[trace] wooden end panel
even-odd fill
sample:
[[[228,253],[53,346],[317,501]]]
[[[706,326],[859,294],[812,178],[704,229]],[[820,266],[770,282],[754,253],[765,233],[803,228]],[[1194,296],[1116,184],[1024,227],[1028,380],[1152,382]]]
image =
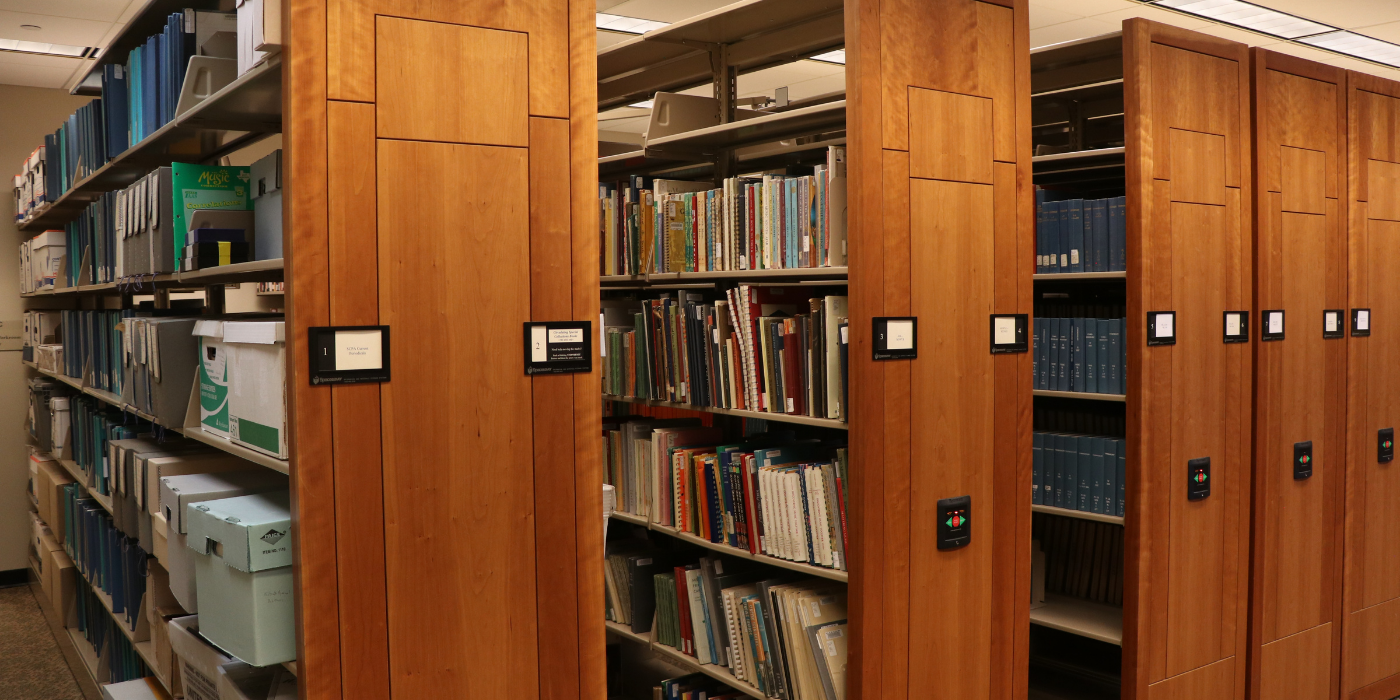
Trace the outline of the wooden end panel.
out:
[[[938,593],[912,595],[909,605],[910,662],[908,697],[987,697],[989,692],[993,558],[994,362],[989,352],[986,327],[994,302],[994,228],[992,186],[916,179],[911,182],[911,258],[918,269],[941,269],[945,274],[915,276],[911,285],[911,310],[932,333],[925,331],[918,359],[912,361],[911,452],[926,457],[911,469],[910,494],[912,506],[910,574],[924,592],[937,583]],[[973,542],[957,550],[936,551],[936,500],[965,495],[972,496]]]
[[[878,511],[883,519],[884,561],[883,668],[882,691],[893,697],[906,697],[909,688],[910,648],[910,563],[914,553],[911,549],[911,431],[914,421],[911,402],[911,362],[898,361],[884,363],[884,507]],[[911,291],[913,263],[911,257],[910,152],[884,149],[884,254],[884,314],[892,316],[911,316]]]
[[[1225,138],[1220,135],[1173,128],[1168,130],[1169,139],[1167,149],[1174,168],[1174,176],[1171,180],[1171,197],[1173,202],[1225,205],[1225,175],[1226,171]]]
[[[1277,150],[1280,166],[1280,187],[1278,191],[1282,194],[1279,211],[1307,214],[1325,214],[1328,186],[1327,152],[1288,146],[1279,146]]]
[[[1343,669],[1343,694],[1350,694],[1400,673],[1400,599],[1392,601],[1351,613],[1347,616],[1343,645],[1347,651]]]
[[[1400,258],[1400,223],[1370,219],[1366,222],[1368,247],[1365,264],[1370,267],[1371,336],[1366,339],[1371,362],[1367,369],[1369,388],[1366,435],[1370,442],[1355,456],[1358,462],[1366,465],[1362,495],[1359,525],[1363,547],[1352,555],[1363,557],[1360,607],[1370,607],[1400,597],[1400,518],[1395,518],[1395,504],[1400,503],[1400,471],[1394,463],[1382,464],[1376,461],[1375,437],[1379,429],[1396,427],[1400,422],[1400,364],[1394,360],[1400,356],[1400,285],[1395,284],[1392,272],[1393,261]]]
[[[1349,107],[1351,111],[1349,126],[1349,136],[1352,150],[1350,160],[1353,181],[1351,197],[1354,201],[1370,201],[1368,160],[1379,160],[1400,164],[1400,134],[1396,133],[1396,125],[1400,123],[1400,100],[1397,95],[1380,93],[1364,88],[1369,87],[1376,88],[1400,86],[1400,83],[1377,78],[1368,80],[1355,73],[1351,73],[1353,89],[1349,91]],[[1379,81],[1384,85],[1367,85]],[[1359,82],[1366,87],[1356,87]]]
[[[1366,163],[1370,197],[1368,204],[1368,214],[1370,219],[1393,221],[1400,221],[1400,163],[1369,159]]]
[[[391,670],[396,697],[536,697],[539,692],[531,387],[517,356],[490,339],[515,338],[530,315],[530,239],[528,155],[523,149],[379,140],[378,161],[381,320],[415,344],[393,357],[393,382],[382,385],[387,581]]]
[[[1255,700],[1330,700],[1336,696],[1330,666],[1333,625],[1328,623],[1264,644],[1260,651],[1261,683]]]
[[[561,700],[579,697],[578,542],[562,534],[575,530],[577,494],[574,479],[574,377],[570,375],[541,375],[530,378],[533,396],[535,509],[537,526],[536,553],[540,658],[547,661],[541,676],[541,698]],[[569,124],[567,120],[530,118],[529,176],[530,180],[530,321],[566,321],[572,317],[572,236],[569,206]]]
[[[917,88],[909,88],[909,169],[911,177],[985,184],[991,184],[993,176],[993,138],[989,138],[993,123],[993,103],[992,99]]]
[[[1233,656],[1150,685],[1147,692],[1147,700],[1228,700],[1236,696],[1235,668],[1236,660]]]
[[[1241,65],[1235,61],[1166,45],[1154,43],[1151,48],[1153,117],[1151,138],[1156,145],[1153,178],[1175,181],[1169,129],[1179,129],[1225,137],[1224,152],[1225,161],[1224,184],[1231,187],[1241,187],[1242,153],[1248,153],[1247,144],[1242,142],[1240,97],[1243,87]]]
[[[1323,197],[1338,198],[1344,185],[1345,159],[1344,149],[1345,129],[1342,70],[1255,48],[1255,56],[1268,56],[1270,69],[1260,71],[1260,84],[1256,85],[1258,182],[1261,189],[1276,192],[1282,191],[1282,175],[1288,168],[1281,163],[1282,147],[1321,152],[1326,158],[1323,174],[1327,183]]]
[[[337,565],[339,570],[341,639],[345,698],[369,700],[389,696],[388,641],[385,584],[383,489],[380,429],[380,388],[378,384],[331,386],[336,483]],[[379,323],[374,108],[368,104],[331,101],[327,103],[329,143],[333,145],[328,154],[330,305],[331,325],[375,325]]]
[[[978,81],[984,95],[992,100],[994,159],[1003,162],[1016,162],[1016,113],[1017,105],[1015,85],[1013,9],[976,1],[978,32]]]
[[[306,328],[330,323],[327,202],[328,136],[325,76],[326,8],[320,0],[289,0],[284,6],[288,42],[298,47],[284,62],[286,177],[299,185],[287,189],[284,212],[286,279],[294,304],[289,305],[287,317],[287,369],[291,501],[294,524],[292,532],[301,698],[341,699],[343,689],[338,586],[335,480],[330,388],[312,386],[306,373],[309,363]]]
[[[380,16],[376,26],[376,71],[379,79],[377,105],[378,137],[486,145],[527,146],[529,141],[528,100],[527,35],[522,33]],[[462,100],[461,95],[473,95],[472,100]]]
[[[1230,373],[1219,338],[1222,315],[1227,308],[1224,284],[1205,284],[1201,280],[1225,280],[1228,254],[1218,233],[1227,229],[1226,207],[1173,203],[1170,233],[1173,247],[1172,288],[1178,342],[1172,347],[1171,430],[1171,462],[1166,483],[1170,500],[1169,576],[1167,587],[1167,676],[1173,676],[1230,656],[1234,650],[1222,644],[1221,626],[1225,624],[1226,597],[1235,595],[1226,578],[1227,559],[1237,556],[1234,533],[1225,528],[1233,489],[1246,485],[1241,465],[1227,459],[1226,424],[1235,403],[1227,390]],[[1211,458],[1212,496],[1200,501],[1187,501],[1187,461],[1203,457]]]
[[[375,0],[326,0],[326,69],[327,97],[332,100],[373,102],[375,98]]]

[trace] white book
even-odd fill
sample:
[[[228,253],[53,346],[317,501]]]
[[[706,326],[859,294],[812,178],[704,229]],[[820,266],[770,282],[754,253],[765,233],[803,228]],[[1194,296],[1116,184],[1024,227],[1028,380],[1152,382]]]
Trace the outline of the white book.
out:
[[[839,419],[842,413],[841,400],[842,389],[840,359],[840,333],[839,324],[841,319],[848,318],[848,296],[827,296],[824,300],[824,320],[826,364],[826,417],[830,419]]]
[[[704,603],[700,580],[701,572],[697,569],[685,571],[687,591],[688,594],[696,656],[700,664],[715,664],[716,660],[709,642],[706,607]]]

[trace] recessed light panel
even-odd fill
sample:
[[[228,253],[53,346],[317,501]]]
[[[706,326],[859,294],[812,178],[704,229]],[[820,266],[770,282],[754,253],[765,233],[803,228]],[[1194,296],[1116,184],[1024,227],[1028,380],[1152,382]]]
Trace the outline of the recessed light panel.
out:
[[[1293,39],[1333,31],[1334,27],[1237,0],[1157,0],[1156,4],[1219,22],[1286,39]]]
[[[595,24],[597,29],[637,35],[668,26],[668,23],[654,21],[603,13],[595,13]]]
[[[0,39],[0,51],[4,51],[35,54],[59,56],[79,58],[87,56],[89,52],[96,52],[90,48],[38,42],[22,41],[7,39]]]
[[[1328,33],[1300,39],[1302,43],[1367,60],[1400,68],[1400,45],[1387,42],[1346,31],[1335,31]]]

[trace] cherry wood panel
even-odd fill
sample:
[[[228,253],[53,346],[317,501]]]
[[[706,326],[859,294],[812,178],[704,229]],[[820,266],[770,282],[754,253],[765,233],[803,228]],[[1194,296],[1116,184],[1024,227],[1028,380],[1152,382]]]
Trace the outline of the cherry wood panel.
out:
[[[1336,696],[1335,675],[1331,671],[1330,661],[1332,657],[1334,623],[1325,623],[1302,632],[1266,643],[1259,650],[1261,673],[1256,697],[1260,700],[1327,700]]]
[[[331,387],[336,480],[337,558],[340,587],[340,618],[345,698],[370,700],[389,696],[384,541],[383,486],[380,432],[361,428],[379,422],[380,392],[377,384],[335,386]],[[328,153],[330,321],[333,325],[379,325],[374,114],[373,105],[345,102],[328,102],[328,139],[339,146]]]
[[[382,386],[384,451],[385,535],[391,669],[395,693],[401,697],[462,696],[529,698],[537,696],[536,580],[531,388],[516,355],[482,339],[513,338],[530,315],[530,243],[527,151],[521,149],[379,140],[380,316],[411,344],[392,358],[393,381]]]
[[[1029,103],[1017,95],[1029,91],[1026,2],[851,0],[846,7],[852,318],[852,459],[859,467],[853,486],[853,554],[851,586],[851,696],[860,698],[971,697],[1011,700],[1026,693],[1028,642],[1030,423],[1029,359],[1024,355],[993,356],[987,343],[990,313],[1030,313],[1033,233],[1029,160]],[[870,359],[869,332],[872,316],[918,316],[922,336],[917,360],[876,362]],[[973,496],[974,541],[962,550],[937,551],[934,513],[939,498]]]
[[[1250,693],[1252,698],[1335,698],[1340,674],[1341,523],[1344,467],[1346,340],[1322,338],[1323,310],[1345,307],[1346,265],[1342,219],[1336,195],[1345,161],[1345,71],[1256,48],[1252,51],[1257,212],[1255,309],[1284,309],[1286,340],[1256,343],[1253,605],[1250,634]],[[1294,444],[1310,440],[1313,447],[1312,477],[1300,481],[1293,478]]]
[[[1373,162],[1400,163],[1400,83],[1349,71],[1347,78],[1348,134],[1348,295],[1350,308],[1370,308],[1371,336],[1348,338],[1347,389],[1347,448],[1342,665],[1341,693],[1352,700],[1367,700],[1400,693],[1400,656],[1395,634],[1400,624],[1400,532],[1393,513],[1400,494],[1400,479],[1394,463],[1379,463],[1377,457],[1377,431],[1400,423],[1400,371],[1394,359],[1400,351],[1400,290],[1389,264],[1375,256],[1400,255],[1400,223],[1377,218],[1371,211],[1373,202],[1380,202],[1383,211],[1396,186]]]
[[[971,495],[974,538],[981,527],[990,536],[995,525],[992,504],[995,383],[993,359],[987,348],[987,321],[994,308],[994,232],[993,189],[990,185],[914,179],[910,186],[911,258],[919,269],[941,269],[941,274],[917,274],[911,285],[911,311],[929,329],[920,345],[920,357],[911,362],[911,415],[918,426],[911,432],[913,453],[925,457],[911,473],[910,564],[911,588],[926,590],[935,586],[939,595],[916,595],[909,601],[910,657],[927,661],[910,664],[909,697],[930,697],[942,691],[952,697],[987,697],[989,689],[992,573],[990,544],[940,552],[936,550],[937,499]]]
[[[1250,192],[1248,53],[1241,45],[1134,18],[1123,25],[1128,191],[1128,505],[1125,526],[1124,699],[1193,697],[1208,700],[1243,697],[1246,680],[1243,657],[1247,621],[1251,447],[1252,358],[1248,346],[1222,343],[1223,311],[1251,309],[1253,239]],[[1146,315],[1150,311],[1176,311],[1176,344],[1164,346],[1145,345]],[[1203,457],[1211,458],[1211,496],[1201,502],[1187,500],[1187,461]]]
[[[337,551],[336,508],[331,392],[328,387],[312,387],[308,378],[307,327],[328,325],[330,319],[327,199],[328,161],[325,45],[326,41],[326,6],[315,0],[291,0],[284,5],[289,44],[298,48],[289,52],[283,69],[285,90],[284,139],[286,176],[290,184],[285,200],[284,219],[287,292],[287,370],[291,501],[294,523],[292,530],[298,642],[299,693],[303,700],[342,697],[342,661]]]
[[[377,89],[377,133],[378,137],[526,147],[529,139],[528,104],[527,35],[515,32],[452,25],[435,22],[385,17],[377,19],[376,74],[383,78]]]

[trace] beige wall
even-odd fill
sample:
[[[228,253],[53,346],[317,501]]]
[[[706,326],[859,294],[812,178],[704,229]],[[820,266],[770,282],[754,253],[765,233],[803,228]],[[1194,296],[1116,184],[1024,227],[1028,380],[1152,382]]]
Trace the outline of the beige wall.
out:
[[[44,134],[54,132],[66,117],[93,98],[71,96],[62,90],[0,85],[0,175],[4,176],[3,219],[0,223],[0,321],[20,320],[25,305],[19,295],[17,246],[27,235],[15,229],[11,180],[32,151],[43,144]],[[25,382],[30,372],[21,363],[20,352],[0,352],[0,572],[27,567],[28,517],[26,503],[27,462],[25,422],[28,396]]]

